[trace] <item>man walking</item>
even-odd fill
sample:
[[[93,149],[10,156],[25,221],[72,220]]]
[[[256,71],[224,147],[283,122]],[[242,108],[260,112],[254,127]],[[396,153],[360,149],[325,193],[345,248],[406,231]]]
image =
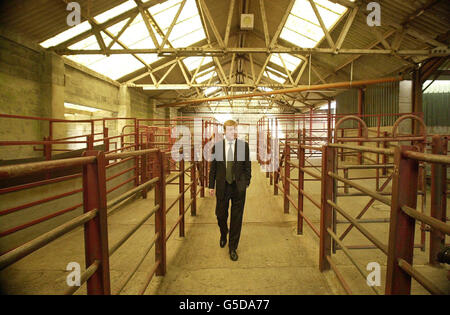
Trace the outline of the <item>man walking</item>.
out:
[[[224,248],[227,242],[228,231],[229,233],[229,252],[231,260],[235,261],[239,258],[236,251],[239,242],[242,224],[246,193],[246,190],[250,184],[251,178],[251,163],[249,155],[249,147],[248,143],[237,139],[237,122],[230,120],[224,123],[225,133],[225,139],[216,143],[212,149],[213,157],[211,164],[209,176],[209,180],[210,196],[216,195],[216,214],[221,235],[220,240],[220,247]],[[228,229],[228,213],[230,199],[231,201],[231,211],[230,228]]]

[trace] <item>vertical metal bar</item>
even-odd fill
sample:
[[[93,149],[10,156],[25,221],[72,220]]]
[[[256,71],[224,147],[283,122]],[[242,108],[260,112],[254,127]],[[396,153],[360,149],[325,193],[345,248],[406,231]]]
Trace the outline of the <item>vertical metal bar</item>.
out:
[[[395,147],[394,162],[395,165],[392,188],[391,209],[388,254],[387,265],[386,286],[385,293],[388,295],[401,294],[410,294],[411,286],[411,276],[401,269],[398,264],[398,259],[402,259],[412,265],[413,261],[414,238],[415,226],[415,220],[402,211],[400,207],[407,206],[415,209],[417,205],[418,167],[419,163],[416,160],[405,158],[402,153],[406,150],[414,150],[414,147],[408,146]]]
[[[433,218],[441,221],[446,222],[446,215],[447,199],[446,195],[447,181],[447,170],[445,165],[434,163],[431,166],[431,209],[430,213]],[[430,234],[430,247],[429,260],[430,264],[435,265],[440,264],[437,260],[437,255],[445,245],[445,234],[435,229],[431,229]],[[435,134],[432,139],[432,153],[435,154],[446,155],[448,142],[447,137],[443,137]]]
[[[321,272],[330,269],[330,265],[325,256],[331,256],[331,250],[332,246],[331,237],[327,231],[327,229],[332,227],[332,207],[328,204],[327,200],[334,201],[334,179],[328,175],[328,172],[334,172],[335,166],[335,149],[324,145],[322,155],[322,170],[321,193],[321,203],[320,226],[320,239],[319,262],[319,268]]]
[[[328,107],[327,124],[327,142],[330,143],[331,143],[332,135],[331,118],[332,113],[331,112],[331,100],[328,100]]]
[[[202,142],[200,158],[201,160],[200,166],[201,172],[201,178],[200,176],[201,184],[202,184],[201,187],[200,197],[204,198],[205,196],[206,177],[206,173],[205,169],[206,161],[204,157],[203,156],[203,149],[205,146],[205,126],[203,118],[202,120]]]
[[[148,166],[149,154],[144,154],[141,159],[141,185],[149,180],[148,170]],[[142,194],[143,199],[147,199],[147,196],[148,188],[144,188],[146,189],[143,189]],[[143,150],[147,149],[147,144],[143,143],[141,145],[141,149]]]
[[[383,154],[382,157],[382,164],[386,165],[388,162],[388,158],[386,154]],[[382,170],[382,174],[383,176],[387,175],[387,168],[383,168]],[[388,148],[388,144],[387,141],[383,141],[383,148]],[[386,138],[388,137],[388,132],[384,131],[386,132],[383,132],[383,137]]]
[[[185,186],[185,170],[184,151],[183,154],[182,158],[179,163],[180,172],[179,183],[179,194],[181,194],[181,196],[179,202],[179,213],[182,217],[180,224],[179,231],[179,236],[184,238],[185,234],[185,192],[184,194]]]
[[[43,145],[43,152],[44,156],[47,161],[51,160],[52,156],[52,145],[48,143],[47,143]],[[51,171],[47,171],[45,175],[47,180],[51,178]],[[50,137],[44,137],[43,141],[50,141]]]
[[[288,141],[286,141],[285,148],[285,162],[284,160],[285,166],[284,183],[283,188],[284,186],[284,213],[289,213],[290,203],[288,197],[290,194],[290,182],[287,180],[290,179],[290,163],[289,165],[290,159],[290,145]]]
[[[420,163],[419,165],[419,188],[423,193],[423,195],[421,195],[421,205],[420,209],[422,213],[425,213],[426,203],[426,176],[424,167],[420,167]],[[421,251],[425,253],[426,241],[426,232],[425,234],[426,225],[424,222],[420,222],[420,237]]]
[[[109,129],[105,127],[103,132],[104,142],[104,150],[105,152],[109,152],[110,150],[110,140],[108,139],[109,135]],[[108,162],[107,164],[109,164]]]
[[[86,151],[82,156],[96,156],[96,162],[89,164],[83,166],[83,204],[84,214],[98,208],[98,215],[84,224],[85,248],[85,257],[86,269],[97,260],[101,262],[96,272],[91,276],[87,282],[87,291],[88,295],[109,295],[110,293],[109,249],[108,244],[107,218],[106,195],[106,180],[105,169],[106,165],[104,152],[98,151]]]
[[[376,191],[379,191],[380,179],[380,169],[377,168],[375,171],[376,171]],[[381,135],[380,132],[380,116],[378,116],[377,132],[377,136],[379,139]],[[376,156],[376,164],[380,165],[380,154],[377,153]],[[380,148],[381,141],[377,141],[377,147]]]
[[[358,88],[358,117],[362,118],[363,113],[364,99],[364,90],[360,88],[359,90]],[[363,162],[363,155],[362,151],[358,151],[358,156],[357,154],[358,159],[358,163],[360,166]],[[362,138],[362,125],[359,121],[358,124],[358,138]],[[358,145],[362,145],[362,142],[358,142]]]
[[[342,171],[344,171],[344,178],[348,180],[349,176],[349,169],[346,168]],[[349,185],[345,183],[344,184],[344,193],[346,193],[346,195],[349,191]]]
[[[52,150],[52,145],[48,143],[46,143],[45,145],[44,143],[43,150],[44,156],[47,161],[51,160]],[[43,141],[51,141],[49,137],[44,137]]]
[[[137,152],[139,149],[139,122],[135,117],[134,119],[134,131],[135,129],[134,140],[135,144],[134,148]],[[139,186],[139,180],[140,166],[139,168],[140,157],[136,156],[134,160],[135,162],[135,171],[134,169],[135,178],[134,183],[135,181],[135,187]]]
[[[299,141],[298,154],[299,165],[298,176],[298,225],[297,234],[299,235],[303,234],[303,217],[304,216],[300,215],[300,210],[303,214],[305,213],[304,208],[304,202],[303,195],[302,191],[304,190],[304,172],[299,168],[304,168],[305,166],[305,149],[301,147],[300,146],[301,143]]]
[[[312,137],[312,131],[313,127],[312,122],[313,109],[310,109],[309,121],[310,129],[309,133],[310,137],[310,146],[313,146]]]
[[[87,137],[86,135],[87,146],[87,150],[94,150],[94,136],[90,135],[88,135]]]
[[[160,205],[155,215],[155,233],[159,234],[158,240],[156,241],[155,254],[155,261],[159,263],[156,273],[157,276],[164,276],[166,272],[166,190],[165,171],[164,154],[161,150],[156,153],[157,167],[157,172],[155,175],[160,178],[156,185],[155,192],[155,204]]]
[[[193,167],[191,169],[191,181],[192,185],[190,190],[191,192],[191,198],[192,202],[191,207],[191,216],[196,216],[196,205],[197,185],[196,166],[196,165],[194,157],[195,157],[195,147],[194,145],[191,155],[191,163],[193,163]]]

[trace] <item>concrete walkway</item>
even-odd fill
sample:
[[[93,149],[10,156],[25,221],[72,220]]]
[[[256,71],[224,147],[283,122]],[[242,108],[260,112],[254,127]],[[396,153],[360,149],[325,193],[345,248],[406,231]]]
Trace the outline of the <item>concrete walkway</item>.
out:
[[[230,260],[227,248],[222,249],[219,245],[220,234],[215,215],[215,197],[197,198],[197,216],[193,217],[186,213],[186,232],[184,238],[178,237],[178,228],[167,243],[167,273],[165,277],[154,277],[145,294],[192,294],[196,295],[213,294],[240,294],[259,295],[282,294],[331,294],[340,292],[334,290],[325,277],[318,269],[318,240],[307,227],[303,236],[296,236],[296,214],[283,214],[282,196],[273,196],[273,188],[256,162],[252,164],[252,181],[248,190],[240,244],[238,249],[239,259],[236,263]],[[55,241],[0,272],[0,278],[3,292],[9,294],[61,294],[67,289],[66,280],[69,273],[65,267],[71,262],[78,262],[84,271],[84,230],[80,228]],[[111,283],[112,293],[116,293],[132,270],[144,255],[150,241],[155,236],[154,217],[152,217],[110,258]],[[139,199],[130,203],[109,217],[108,222],[109,246],[114,244],[143,218],[154,205],[153,194],[149,194],[149,200]],[[137,294],[145,287],[147,276],[155,261],[153,248],[148,256],[121,294]],[[167,214],[167,232],[174,225],[178,217],[178,205]],[[178,194],[178,186],[167,186],[167,205],[171,204]],[[83,285],[76,294],[86,294],[86,285]]]
[[[155,280],[147,293],[156,294],[244,294],[248,295],[293,294],[334,294],[324,275],[318,271],[318,240],[309,231],[303,236],[296,236],[296,214],[283,214],[282,197],[273,195],[273,189],[257,163],[253,163],[252,181],[247,194],[241,238],[238,250],[239,259],[236,263],[230,260],[227,247],[223,249],[219,246],[220,233],[215,215],[215,197],[207,197],[199,202],[196,217],[190,217],[187,221],[187,233],[182,245],[176,251],[170,250],[171,244],[168,244],[169,255],[167,276]]]

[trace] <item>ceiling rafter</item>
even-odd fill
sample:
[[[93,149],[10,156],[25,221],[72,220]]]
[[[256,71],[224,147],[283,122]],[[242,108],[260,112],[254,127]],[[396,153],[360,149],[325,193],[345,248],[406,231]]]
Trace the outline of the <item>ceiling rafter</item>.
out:
[[[145,7],[144,9],[143,3],[139,0],[134,0],[136,4],[144,22],[150,36],[156,48],[159,49],[160,45],[158,41],[154,32],[153,27],[156,29],[157,28],[156,23],[151,15]]]
[[[130,18],[135,15],[140,13],[139,9],[140,8],[136,7],[114,17],[108,20],[103,23],[97,24],[98,28],[102,31],[118,23]],[[51,47],[52,50],[57,50],[64,49],[72,45],[93,35],[92,29],[86,31],[63,42],[59,44],[54,47]],[[166,0],[151,0],[146,3],[142,3],[142,8],[147,9],[152,6],[165,1]],[[68,1],[63,0],[66,4]],[[87,18],[84,19],[88,20]]]
[[[183,0],[180,5],[177,12],[166,33],[160,46],[160,47],[164,47],[167,42],[170,35],[174,27],[177,22],[180,15],[186,3],[186,0]]]
[[[408,16],[401,22],[399,24],[401,27],[401,29],[405,28],[418,17],[433,6],[441,0],[429,0],[427,3],[413,13]],[[396,34],[396,31],[391,29],[385,33],[380,37],[377,37],[377,40],[368,45],[366,49],[372,49],[394,34]],[[363,56],[363,54],[359,54],[349,59],[345,62],[339,66],[335,68],[333,72],[329,73],[324,77],[325,79],[341,70],[353,62],[357,60]],[[392,55],[397,56],[401,55],[397,49],[393,49],[393,44],[391,44]],[[398,39],[393,42],[397,42],[400,40]],[[321,81],[317,80],[316,83]]]

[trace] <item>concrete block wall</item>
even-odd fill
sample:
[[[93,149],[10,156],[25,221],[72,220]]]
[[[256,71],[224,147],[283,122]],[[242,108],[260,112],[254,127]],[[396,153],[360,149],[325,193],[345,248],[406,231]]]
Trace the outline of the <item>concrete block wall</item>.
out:
[[[10,40],[0,37],[0,112],[4,114],[33,116],[42,117],[50,115],[50,108],[46,106],[42,106],[42,101],[44,89],[42,85],[41,78],[43,72],[42,67],[44,60],[43,55],[33,50],[16,43]],[[0,139],[5,140],[17,140],[17,135],[20,134],[22,138],[29,140],[42,140],[42,138],[48,131],[48,127],[46,123],[34,121],[20,122],[15,119],[6,119],[0,118]],[[0,147],[0,160],[12,158],[17,156],[28,157],[34,157],[38,155],[30,146],[17,146],[15,147]]]
[[[108,111],[117,112],[119,104],[119,86],[115,84],[87,74],[79,69],[77,69],[66,63],[65,68],[65,76],[66,80],[65,91],[65,102],[101,109]]]
[[[157,109],[154,101],[142,91],[135,89],[130,89],[119,83],[92,71],[67,59],[46,51],[25,39],[0,28],[0,112],[7,114],[64,119],[65,110],[64,103],[69,103],[102,109],[111,113],[112,117],[165,118],[177,117],[177,110]],[[40,122],[0,118],[0,140],[28,140],[37,141],[48,135],[48,122]],[[0,160],[36,157],[42,156],[43,152],[35,152],[31,146],[15,146],[11,147],[0,147]],[[53,139],[68,137],[73,135],[72,128],[60,123],[54,125],[53,132]],[[108,122],[109,136],[118,135],[124,125],[131,122],[122,121],[118,123]]]

